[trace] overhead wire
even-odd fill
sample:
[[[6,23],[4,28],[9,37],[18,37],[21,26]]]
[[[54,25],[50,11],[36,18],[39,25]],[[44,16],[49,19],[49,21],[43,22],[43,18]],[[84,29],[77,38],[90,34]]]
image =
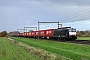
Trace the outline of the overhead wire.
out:
[[[84,20],[86,19],[84,18],[89,18],[90,20],[89,16],[90,18],[90,8],[88,9],[87,9],[77,13],[71,15],[63,18],[64,19],[60,19],[60,22],[64,22],[62,23],[67,22],[72,22]],[[89,17],[87,17],[87,16],[88,16]]]

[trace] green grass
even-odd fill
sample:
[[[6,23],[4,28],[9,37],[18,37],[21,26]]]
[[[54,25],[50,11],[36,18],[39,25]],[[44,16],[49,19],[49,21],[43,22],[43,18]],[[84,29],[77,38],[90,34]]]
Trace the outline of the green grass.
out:
[[[38,57],[34,56],[35,55],[28,53],[25,49],[24,51],[24,47],[21,47],[16,44],[13,44],[15,43],[11,41],[6,38],[0,38],[0,60],[42,60]]]
[[[90,37],[77,37],[77,40],[90,40]]]
[[[26,38],[12,37],[10,37],[16,40],[24,43],[29,45],[43,49],[48,51],[52,53],[58,54],[58,55],[62,56],[75,60],[90,60],[90,46],[89,45],[79,44],[68,43],[62,42],[57,42],[45,40],[41,40]]]

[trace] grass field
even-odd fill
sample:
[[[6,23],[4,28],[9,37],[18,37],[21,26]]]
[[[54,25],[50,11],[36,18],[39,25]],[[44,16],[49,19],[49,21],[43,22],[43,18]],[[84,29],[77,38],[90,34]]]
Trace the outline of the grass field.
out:
[[[57,42],[45,40],[41,40],[26,38],[14,37],[10,37],[16,40],[24,43],[38,48],[43,49],[50,52],[58,55],[63,56],[70,59],[75,60],[90,60],[90,46],[89,45],[79,44],[68,43],[62,42]]]
[[[42,60],[38,57],[34,56],[35,55],[28,53],[25,49],[24,51],[24,47],[21,47],[15,44],[13,44],[15,43],[11,41],[6,38],[0,38],[0,60]]]
[[[90,40],[90,37],[77,37],[77,40]]]

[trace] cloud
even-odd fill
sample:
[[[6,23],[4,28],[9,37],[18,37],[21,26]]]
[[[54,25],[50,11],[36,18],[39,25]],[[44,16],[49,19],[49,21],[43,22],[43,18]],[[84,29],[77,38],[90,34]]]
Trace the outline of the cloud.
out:
[[[48,1],[54,3],[58,4],[56,3],[66,5],[71,5],[84,6],[88,6],[89,5],[90,7],[90,1],[88,0],[33,0],[36,1],[40,2],[44,1]],[[28,1],[33,1],[31,0],[30,0]]]
[[[0,21],[3,21],[1,22],[0,23],[0,27],[2,27],[1,29],[5,30],[3,29],[5,29],[9,31],[20,28],[23,28],[25,26],[30,26],[37,25],[37,22],[40,21],[60,21],[61,23],[63,22],[65,23],[69,21],[67,20],[63,21],[61,18],[74,14],[77,12],[83,11],[84,10],[90,7],[89,4],[89,0],[88,1],[82,0],[73,0],[75,1],[71,0],[0,0]]]

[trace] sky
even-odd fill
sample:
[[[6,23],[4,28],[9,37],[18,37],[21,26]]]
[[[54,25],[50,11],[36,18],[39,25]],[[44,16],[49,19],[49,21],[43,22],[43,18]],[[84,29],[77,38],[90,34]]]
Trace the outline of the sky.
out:
[[[62,26],[70,26],[77,29],[78,30],[90,30],[89,25],[90,27],[89,15],[90,17],[90,1],[88,0],[0,0],[0,31],[7,30],[5,31],[11,32],[9,31],[14,31],[18,29],[22,29],[26,26],[33,27],[31,26],[36,26],[38,25],[38,21],[42,22],[46,21],[46,22],[50,21],[50,22],[52,21],[57,22],[59,21]],[[40,27],[40,29],[46,29],[53,28],[57,28],[57,24],[41,24]]]

